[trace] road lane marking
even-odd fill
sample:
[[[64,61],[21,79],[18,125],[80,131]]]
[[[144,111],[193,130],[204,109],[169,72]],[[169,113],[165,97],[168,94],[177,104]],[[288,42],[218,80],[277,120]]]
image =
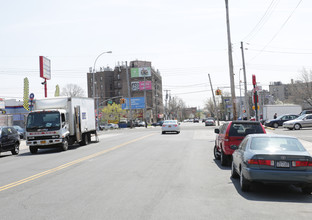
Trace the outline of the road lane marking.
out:
[[[127,145],[138,141],[144,139],[153,135],[155,135],[155,133],[154,133],[152,134],[151,134],[129,141],[113,147],[87,156],[81,158],[70,162],[51,169],[45,171],[31,176],[12,183],[5,185],[0,187],[0,192],[17,186],[31,181],[47,175],[61,170],[74,165],[82,162],[87,160],[101,155],[117,149]]]

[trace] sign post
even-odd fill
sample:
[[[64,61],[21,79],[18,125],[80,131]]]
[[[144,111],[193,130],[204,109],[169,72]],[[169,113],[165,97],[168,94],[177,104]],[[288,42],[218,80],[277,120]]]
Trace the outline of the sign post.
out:
[[[44,85],[44,89],[45,97],[47,97],[47,80],[50,80],[51,78],[51,67],[50,63],[51,63],[49,59],[43,56],[39,56],[40,72],[40,76],[42,79],[43,77],[45,81],[40,84],[42,84]]]
[[[254,75],[252,75],[252,81],[254,89],[254,99],[255,109],[256,117],[256,121],[258,121],[258,96],[256,86],[256,76]]]

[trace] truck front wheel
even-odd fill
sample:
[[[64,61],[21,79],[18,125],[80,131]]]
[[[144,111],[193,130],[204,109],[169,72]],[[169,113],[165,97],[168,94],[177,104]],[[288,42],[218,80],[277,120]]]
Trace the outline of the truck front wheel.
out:
[[[67,138],[65,138],[62,144],[62,149],[63,151],[67,151],[68,149],[68,142]]]
[[[33,146],[29,146],[29,149],[32,154],[36,154],[38,151],[38,147]]]

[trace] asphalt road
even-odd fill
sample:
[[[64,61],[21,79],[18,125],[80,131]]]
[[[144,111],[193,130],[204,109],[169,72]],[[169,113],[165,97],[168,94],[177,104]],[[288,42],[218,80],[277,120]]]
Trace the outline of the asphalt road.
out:
[[[1,168],[0,175],[0,197],[1,219],[177,219],[299,219],[312,217],[312,195],[303,195],[298,188],[291,187],[269,186],[255,186],[252,192],[244,193],[240,191],[238,180],[230,179],[230,167],[221,167],[220,162],[213,159],[213,149],[215,135],[213,131],[214,127],[206,127],[201,123],[182,123],[180,134],[171,134],[161,135],[160,128],[141,128],[103,132],[100,138],[100,142],[81,147],[74,146],[64,153],[55,149],[49,150],[39,150],[37,155],[30,154],[27,148],[22,147],[19,156],[13,156],[9,153],[1,154],[0,159]],[[284,132],[278,129],[268,132]],[[306,140],[305,144],[312,144]]]

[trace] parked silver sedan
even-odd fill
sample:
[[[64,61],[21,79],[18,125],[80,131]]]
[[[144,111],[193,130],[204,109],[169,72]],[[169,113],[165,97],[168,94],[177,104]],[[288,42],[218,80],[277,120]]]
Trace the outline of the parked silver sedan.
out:
[[[301,116],[293,120],[288,121],[283,123],[283,127],[288,129],[291,130],[295,129],[296,130],[300,130],[302,128],[308,127],[312,127],[312,114],[304,114],[306,115],[301,115]]]
[[[178,134],[180,133],[180,123],[176,120],[165,120],[162,126],[162,134],[164,134],[168,132],[174,132]]]
[[[233,154],[231,175],[234,179],[240,177],[240,186],[242,191],[248,191],[253,182],[258,182],[268,184],[272,183],[293,185],[301,187],[303,193],[311,194],[312,190],[312,158],[297,138],[283,135],[252,134],[245,137],[245,138],[238,147],[233,145],[231,149],[236,149]]]

